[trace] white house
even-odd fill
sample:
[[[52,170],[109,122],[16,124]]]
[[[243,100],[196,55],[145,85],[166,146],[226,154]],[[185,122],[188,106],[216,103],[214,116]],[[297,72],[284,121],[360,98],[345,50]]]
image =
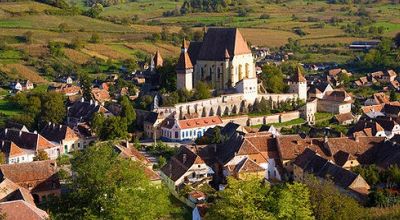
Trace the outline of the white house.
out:
[[[162,124],[161,127],[161,139],[169,141],[174,141],[193,140],[203,136],[205,132],[208,128],[212,128],[218,125],[224,124],[219,116],[211,116],[209,117],[197,118],[181,120],[167,118]]]

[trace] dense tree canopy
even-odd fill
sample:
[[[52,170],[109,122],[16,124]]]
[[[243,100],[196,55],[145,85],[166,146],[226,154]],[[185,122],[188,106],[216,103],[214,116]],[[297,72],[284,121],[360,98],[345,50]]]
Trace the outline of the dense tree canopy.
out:
[[[64,196],[59,200],[54,200],[50,205],[50,210],[54,219],[150,219],[164,219],[170,215],[175,210],[170,203],[168,191],[164,186],[158,186],[151,183],[144,174],[142,165],[135,161],[119,158],[113,149],[111,144],[100,144],[95,146],[91,146],[71,160],[72,170],[75,175],[68,185],[70,192]]]
[[[283,80],[284,80],[284,76],[280,68],[272,65],[264,65],[262,69],[262,73],[260,77],[263,83],[264,87],[268,92],[275,93],[281,93],[285,91],[287,87]]]
[[[54,92],[40,93],[19,93],[11,98],[11,102],[18,108],[22,109],[26,114],[17,115],[10,119],[12,120],[25,125],[29,128],[34,129],[40,129],[42,125],[43,125],[49,122],[54,123],[61,123],[64,119],[66,115],[66,109],[64,103],[64,97],[62,94]]]
[[[231,178],[228,181],[228,186],[225,190],[218,192],[217,198],[215,204],[211,206],[209,211],[207,214],[207,219],[278,219],[313,219],[312,214],[309,196],[309,192],[306,186],[300,183],[271,186],[267,183],[262,182],[256,178],[250,178],[246,180],[238,180]]]

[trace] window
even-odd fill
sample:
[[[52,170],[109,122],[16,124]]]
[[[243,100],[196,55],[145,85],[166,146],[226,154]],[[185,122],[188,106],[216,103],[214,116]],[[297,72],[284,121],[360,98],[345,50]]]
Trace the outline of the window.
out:
[[[179,132],[175,132],[175,138],[178,138],[179,136]]]

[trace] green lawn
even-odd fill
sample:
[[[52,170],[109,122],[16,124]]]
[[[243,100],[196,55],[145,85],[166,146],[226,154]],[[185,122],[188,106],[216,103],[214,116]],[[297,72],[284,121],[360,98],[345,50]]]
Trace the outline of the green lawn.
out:
[[[305,123],[306,122],[305,120],[301,118],[296,118],[298,119],[294,119],[290,121],[279,123],[272,123],[267,125],[272,125],[277,128],[283,127],[287,127],[295,125],[300,125]],[[257,125],[256,125],[250,126],[254,128],[259,128],[263,125],[261,124]]]
[[[8,101],[4,99],[0,99],[0,113],[1,113],[7,116],[12,116],[18,114],[23,112],[21,110],[16,108]]]
[[[334,115],[330,113],[322,112],[317,112],[315,115],[315,120],[317,121],[330,120]]]

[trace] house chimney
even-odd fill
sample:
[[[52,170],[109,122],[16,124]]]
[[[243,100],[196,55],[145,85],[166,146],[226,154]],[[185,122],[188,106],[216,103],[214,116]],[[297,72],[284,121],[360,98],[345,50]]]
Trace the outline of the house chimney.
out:
[[[129,142],[130,141],[126,140],[126,148],[129,148]]]
[[[81,102],[84,102],[85,100],[83,96],[81,99]]]
[[[36,130],[32,133],[37,134],[37,131]]]
[[[91,106],[93,104],[93,100],[91,98],[90,103]]]
[[[324,143],[328,143],[328,138],[326,134],[324,137]]]
[[[187,159],[187,154],[183,154],[183,156],[182,163],[185,164]]]
[[[20,129],[19,131],[19,136],[23,135],[22,134],[22,131]]]
[[[8,131],[8,130],[6,127],[5,132],[6,135]]]

